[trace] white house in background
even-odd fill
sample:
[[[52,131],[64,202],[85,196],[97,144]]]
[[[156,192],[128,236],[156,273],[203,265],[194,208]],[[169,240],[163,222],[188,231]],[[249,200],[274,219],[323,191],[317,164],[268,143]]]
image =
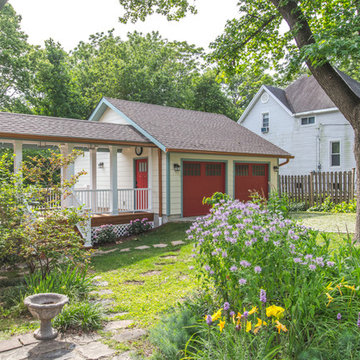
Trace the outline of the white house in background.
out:
[[[346,171],[355,168],[355,161],[353,152],[354,134],[352,127],[340,112],[317,82],[313,76],[304,76],[299,79],[284,89],[263,85],[245,110],[238,122],[245,127],[295,156],[293,160],[280,168],[280,175],[304,175],[314,171]],[[360,83],[338,70],[339,75],[345,80],[351,90],[360,97]]]

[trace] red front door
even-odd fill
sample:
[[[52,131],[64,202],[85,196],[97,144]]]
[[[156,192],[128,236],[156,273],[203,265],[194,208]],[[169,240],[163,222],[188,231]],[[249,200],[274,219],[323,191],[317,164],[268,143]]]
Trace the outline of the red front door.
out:
[[[136,210],[147,210],[148,208],[148,159],[135,159],[136,173],[136,181],[135,186],[137,190],[135,190],[136,206]]]
[[[241,201],[245,202],[250,200],[250,195],[252,192],[256,192],[268,199],[268,186],[269,188],[268,179],[268,164],[262,164],[236,163],[235,166],[235,198]]]
[[[212,196],[216,192],[225,192],[225,163],[209,162],[201,162],[189,161],[183,163],[183,216],[185,217],[203,215],[208,213],[210,207],[202,204],[203,198]]]

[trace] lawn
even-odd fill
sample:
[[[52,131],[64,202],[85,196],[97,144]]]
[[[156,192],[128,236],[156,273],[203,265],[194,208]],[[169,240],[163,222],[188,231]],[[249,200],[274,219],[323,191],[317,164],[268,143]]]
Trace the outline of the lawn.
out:
[[[113,299],[113,305],[110,306],[110,310],[115,313],[128,313],[118,319],[135,319],[135,324],[144,327],[151,325],[159,318],[160,314],[164,313],[183,299],[196,287],[196,281],[189,267],[193,262],[191,256],[192,244],[172,246],[171,241],[185,241],[185,230],[189,227],[189,223],[168,223],[162,227],[117,246],[114,252],[94,257],[92,263],[96,275],[101,277],[101,281],[105,281],[109,284],[104,288],[111,290],[112,294],[105,295],[101,297]],[[166,248],[155,248],[151,245],[160,243],[167,244]],[[146,245],[151,247],[143,250],[137,250],[133,248]],[[120,252],[120,249],[130,248],[130,252]]]

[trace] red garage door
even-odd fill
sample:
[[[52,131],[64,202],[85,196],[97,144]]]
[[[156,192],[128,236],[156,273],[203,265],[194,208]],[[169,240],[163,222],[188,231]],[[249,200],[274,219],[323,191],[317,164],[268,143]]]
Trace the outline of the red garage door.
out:
[[[197,162],[189,161],[183,163],[183,217],[203,215],[209,213],[209,206],[202,205],[202,198],[212,196],[214,192],[225,192],[225,163],[207,162]]]
[[[266,197],[268,197],[268,170],[268,164],[246,164],[237,163],[235,166],[235,198],[242,201],[246,201],[250,200],[250,192],[257,192]]]

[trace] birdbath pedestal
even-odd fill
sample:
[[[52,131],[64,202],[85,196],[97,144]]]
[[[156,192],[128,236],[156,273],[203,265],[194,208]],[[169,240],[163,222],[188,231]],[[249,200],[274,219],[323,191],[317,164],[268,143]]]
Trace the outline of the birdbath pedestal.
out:
[[[25,298],[24,303],[28,308],[32,315],[37,318],[41,321],[40,329],[36,330],[34,334],[34,337],[39,340],[50,340],[56,338],[58,334],[56,330],[52,328],[51,321],[54,317],[60,313],[64,305],[69,301],[67,296],[61,294],[53,293],[39,293]]]

